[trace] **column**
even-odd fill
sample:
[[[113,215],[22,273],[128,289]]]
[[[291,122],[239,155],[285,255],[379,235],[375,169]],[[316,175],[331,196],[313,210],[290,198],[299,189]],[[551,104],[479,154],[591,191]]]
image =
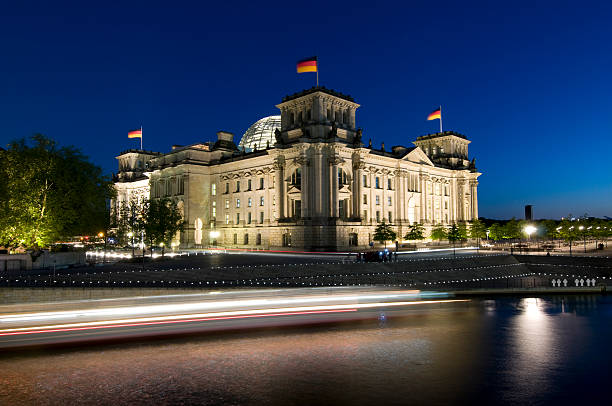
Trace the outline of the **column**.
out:
[[[338,196],[338,186],[339,188],[338,179],[338,167],[339,159],[335,156],[330,157],[331,171],[331,187],[330,191],[331,203],[331,217],[337,218],[339,217]]]
[[[427,223],[427,191],[426,178],[425,180],[426,175],[420,174],[421,180],[420,184],[421,194],[421,210],[420,208],[421,216],[421,221],[419,221],[423,224]]]
[[[477,188],[478,182],[477,180],[474,180],[470,181],[471,190],[472,214],[472,220],[477,219],[478,219],[478,214],[477,193]]]
[[[309,164],[308,159],[303,155],[300,160],[302,176],[301,177],[301,202],[302,212],[298,214],[302,217],[309,217],[309,195],[308,191],[309,179],[309,172],[308,174]]]
[[[279,157],[275,165],[275,179],[276,199],[278,218],[280,219],[285,217],[285,204],[284,181],[284,158]]]

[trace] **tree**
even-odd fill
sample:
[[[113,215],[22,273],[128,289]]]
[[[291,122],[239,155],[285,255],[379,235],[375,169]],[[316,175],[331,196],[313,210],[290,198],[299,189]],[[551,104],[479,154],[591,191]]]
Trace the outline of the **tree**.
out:
[[[557,231],[558,225],[556,221],[552,220],[545,220],[541,223],[544,229],[544,233],[547,238],[553,240],[554,242],[554,239],[559,237],[559,232]]]
[[[447,231],[445,227],[441,225],[437,225],[432,229],[431,236],[432,240],[436,240],[438,241],[445,240],[447,237]]]
[[[522,235],[522,232],[520,228],[519,222],[514,218],[513,218],[507,222],[503,227],[503,238],[508,239],[520,239]]]
[[[418,223],[415,223],[409,226],[409,230],[405,236],[404,235],[404,239],[409,240],[422,240],[425,238],[424,233],[424,228],[422,224]]]
[[[499,223],[495,223],[489,227],[489,236],[492,240],[497,241],[498,241],[504,238],[504,231],[502,226]]]
[[[470,238],[478,240],[477,241],[477,245],[480,246],[480,240],[486,238],[486,227],[484,223],[478,219],[474,219],[471,223],[469,234]]]
[[[386,224],[384,218],[383,221],[376,227],[375,232],[373,238],[375,241],[379,241],[380,243],[384,243],[386,249],[386,241],[391,240],[395,240],[397,235],[395,231],[388,225]]]
[[[453,223],[449,228],[447,234],[447,238],[449,242],[453,244],[454,256],[455,254],[455,245],[457,241],[461,241],[462,235],[460,229],[457,225]]]
[[[7,150],[1,152],[0,163],[0,209],[2,213],[0,221],[0,245],[12,248],[22,247],[35,248],[43,247],[63,237],[97,234],[101,230],[107,230],[109,226],[109,215],[106,202],[113,196],[114,191],[109,178],[102,175],[102,170],[91,162],[77,149],[71,146],[61,148],[52,140],[40,134],[35,134],[29,143],[24,139],[11,142]]]
[[[162,249],[162,258],[164,255],[166,246],[170,245],[178,232],[183,231],[185,224],[181,211],[176,200],[165,198],[160,199],[153,199],[146,202],[144,206],[144,230],[147,238],[150,242],[151,248],[154,245],[161,245]]]
[[[579,237],[578,229],[569,219],[565,219],[561,221],[559,233],[561,238],[569,243],[570,253],[570,257],[572,254],[572,245],[573,241],[576,241]]]
[[[458,241],[462,242],[467,241],[468,237],[468,231],[467,226],[465,222],[460,222],[457,224],[458,236]]]

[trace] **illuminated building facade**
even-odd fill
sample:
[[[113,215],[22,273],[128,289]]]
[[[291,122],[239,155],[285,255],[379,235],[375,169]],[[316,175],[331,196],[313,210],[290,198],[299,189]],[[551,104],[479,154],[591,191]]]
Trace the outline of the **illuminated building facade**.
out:
[[[383,220],[391,224],[399,236],[405,235],[410,224],[422,223],[428,231],[435,224],[447,225],[459,221],[470,221],[478,217],[477,190],[479,172],[468,158],[469,141],[463,135],[450,131],[418,137],[411,147],[395,146],[387,150],[363,146],[361,130],[356,127],[356,111],[359,106],[351,97],[322,87],[316,87],[284,98],[277,106],[282,114],[260,120],[246,132],[238,148],[231,133],[219,132],[217,141],[172,148],[171,152],[163,154],[131,150],[118,156],[120,169],[116,185],[119,195],[116,204],[130,199],[133,192],[146,190],[150,198],[171,197],[179,200],[187,225],[180,237],[180,245],[185,248],[213,246],[264,248],[291,247],[308,250],[334,250],[364,247],[371,241],[376,225]],[[134,166],[140,159],[144,165],[139,173]],[[125,173],[140,175],[132,180]]]

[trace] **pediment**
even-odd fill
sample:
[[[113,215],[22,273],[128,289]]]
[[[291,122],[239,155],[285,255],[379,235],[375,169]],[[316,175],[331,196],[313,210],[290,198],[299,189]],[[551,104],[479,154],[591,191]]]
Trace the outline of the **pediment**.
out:
[[[423,164],[431,166],[435,166],[434,164],[420,147],[416,147],[413,149],[402,158],[403,160],[419,164]]]

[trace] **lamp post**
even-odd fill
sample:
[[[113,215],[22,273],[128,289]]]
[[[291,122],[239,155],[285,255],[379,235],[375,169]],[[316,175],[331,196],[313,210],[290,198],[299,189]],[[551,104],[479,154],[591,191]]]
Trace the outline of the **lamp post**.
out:
[[[105,263],[106,257],[106,237],[104,232],[99,232],[98,235],[98,237],[103,238],[104,244],[104,248],[103,263]]]
[[[133,236],[134,236],[133,232],[129,231],[127,235],[130,239],[131,246],[132,250],[132,257],[134,257],[134,243]]]
[[[585,229],[583,225],[581,225],[580,227],[579,225],[579,230],[582,232],[583,236],[584,249],[584,253],[586,253],[586,232],[583,230]]]
[[[530,238],[531,234],[533,234],[538,229],[534,226],[532,225],[528,225],[524,228],[524,232],[527,234],[528,238],[528,242],[530,242]]]

